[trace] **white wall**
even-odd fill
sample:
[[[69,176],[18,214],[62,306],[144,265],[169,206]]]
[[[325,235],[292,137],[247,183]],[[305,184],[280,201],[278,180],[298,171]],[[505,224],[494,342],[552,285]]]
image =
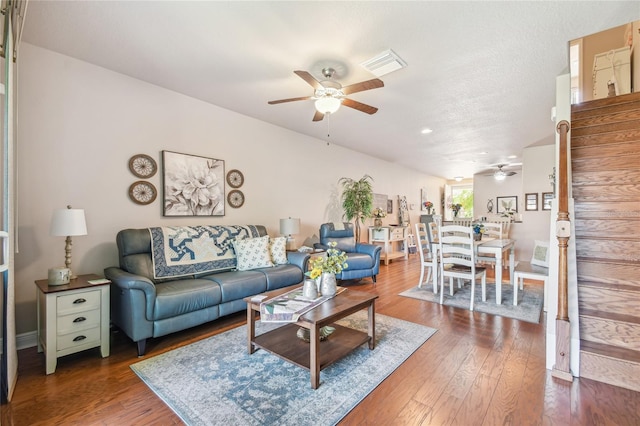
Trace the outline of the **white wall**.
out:
[[[122,228],[185,224],[264,224],[272,235],[278,234],[279,218],[301,217],[301,233],[297,237],[298,243],[316,232],[322,222],[342,219],[337,182],[340,177],[358,178],[367,173],[374,178],[374,193],[386,194],[394,200],[394,214],[385,223],[397,223],[397,195],[403,195],[418,208],[410,210],[411,224],[419,219],[420,188],[426,187],[430,194],[439,194],[445,181],[406,168],[277,127],[129,77],[31,45],[22,43],[19,69],[19,177],[18,192],[19,252],[16,257],[16,294],[18,334],[36,330],[35,288],[34,280],[46,278],[48,268],[64,264],[64,238],[48,235],[52,210],[69,205],[85,209],[89,236],[74,237],[72,267],[75,273],[101,273],[105,267],[117,264],[116,233]],[[129,157],[138,153],[150,154],[161,165],[161,150],[167,150],[223,159],[227,170],[235,168],[244,172],[245,184],[241,187],[247,200],[241,209],[232,209],[227,204],[225,217],[183,218],[163,218],[162,213],[162,178],[160,172],[149,180],[159,189],[159,198],[149,206],[135,205],[128,197],[128,188],[137,178],[128,171]]]

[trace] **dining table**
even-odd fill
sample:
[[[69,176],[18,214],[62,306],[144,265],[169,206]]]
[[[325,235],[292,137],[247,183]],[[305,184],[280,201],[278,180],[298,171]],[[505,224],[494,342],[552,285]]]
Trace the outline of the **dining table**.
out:
[[[495,258],[495,268],[496,304],[502,304],[502,284],[503,262],[503,255],[508,252],[509,258],[510,284],[513,285],[514,281],[515,257],[515,240],[511,239],[498,239],[485,237],[478,241],[474,241],[475,255],[480,256],[484,254],[492,254]],[[432,245],[433,250],[432,257],[432,267],[434,272],[432,275],[434,289],[438,288],[438,250],[438,243]]]

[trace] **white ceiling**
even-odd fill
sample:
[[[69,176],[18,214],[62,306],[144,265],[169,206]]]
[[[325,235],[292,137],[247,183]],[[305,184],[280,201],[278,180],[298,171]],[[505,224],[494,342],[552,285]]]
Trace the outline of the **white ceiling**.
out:
[[[390,48],[409,64],[406,68],[382,77],[386,87],[354,94],[349,98],[380,108],[373,116],[345,107],[330,117],[330,142],[447,179],[457,176],[469,177],[492,164],[520,160],[524,146],[553,143],[555,130],[549,114],[555,102],[555,77],[568,71],[568,41],[640,18],[640,1],[525,2],[521,1],[475,2],[301,1],[297,2],[79,1],[29,1],[23,36],[24,41],[134,77],[270,123],[321,139],[327,140],[327,121],[311,122],[314,112],[312,100],[268,106],[268,100],[312,95],[312,88],[292,72],[305,69],[321,80],[321,68],[332,65],[339,73],[338,80],[344,85],[375,78],[358,64]],[[430,135],[420,134],[425,126],[434,129]],[[517,155],[518,159],[508,160],[507,155]]]

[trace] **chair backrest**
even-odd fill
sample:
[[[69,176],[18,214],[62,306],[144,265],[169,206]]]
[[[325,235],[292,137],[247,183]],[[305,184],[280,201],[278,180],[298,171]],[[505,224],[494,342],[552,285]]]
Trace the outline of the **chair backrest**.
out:
[[[453,217],[455,218],[451,221],[453,225],[466,226],[468,227],[472,225],[473,219],[471,218],[465,218]]]
[[[348,222],[332,222],[328,223],[325,223],[320,226],[319,237],[321,244],[326,246],[330,242],[337,242],[336,248],[346,252],[354,252],[356,244],[355,240],[353,224]]]
[[[448,265],[459,265],[468,267],[475,270],[475,253],[473,233],[473,229],[467,226],[453,225],[441,225],[439,232],[439,253],[441,265],[444,269]]]
[[[501,239],[504,237],[503,228],[503,224],[494,222],[482,222],[483,227],[484,231],[484,235],[492,238]]]
[[[422,223],[415,223],[417,249],[420,256],[421,262],[424,263],[427,261],[427,257],[430,252],[430,247],[428,238],[427,233],[427,229],[426,224]]]
[[[502,224],[502,238],[504,239],[508,239],[510,234],[511,223],[511,219],[509,218],[494,217],[496,218],[489,217],[485,222],[486,223],[497,223]]]

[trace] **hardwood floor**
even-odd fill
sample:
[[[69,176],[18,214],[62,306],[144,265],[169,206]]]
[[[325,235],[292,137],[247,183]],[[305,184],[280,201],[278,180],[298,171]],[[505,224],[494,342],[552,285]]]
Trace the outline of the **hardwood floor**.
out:
[[[379,293],[376,312],[433,327],[439,331],[343,419],[340,425],[421,425],[434,424],[485,425],[507,424],[518,425],[640,425],[640,393],[584,379],[577,379],[571,384],[553,379],[545,368],[545,332],[542,324],[532,324],[398,296],[400,292],[416,285],[419,275],[419,258],[412,254],[409,260],[395,260],[382,268],[375,287],[369,279],[352,285],[360,290]],[[110,357],[101,359],[98,348],[59,359],[56,373],[46,377],[44,356],[32,348],[19,351],[19,378],[12,402],[2,406],[2,425],[80,424],[85,425],[159,425],[183,424],[180,420],[128,367],[137,361],[136,345],[120,333],[113,331]],[[219,333],[245,323],[244,312],[193,329],[149,341],[146,358]]]

